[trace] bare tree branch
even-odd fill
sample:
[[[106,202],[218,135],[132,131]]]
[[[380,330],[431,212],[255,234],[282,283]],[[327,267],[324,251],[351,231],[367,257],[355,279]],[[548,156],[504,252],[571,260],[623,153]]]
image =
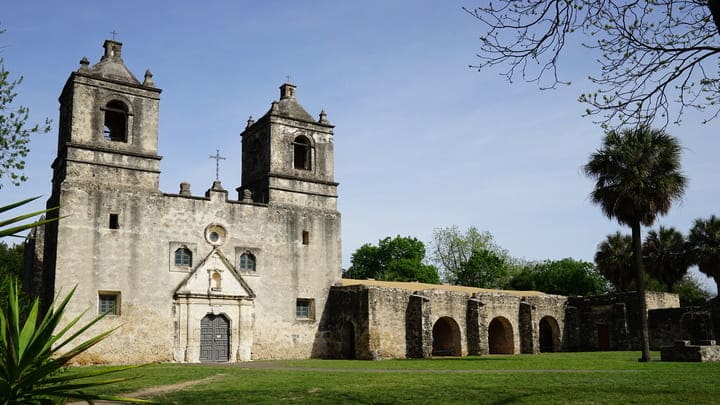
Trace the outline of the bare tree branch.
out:
[[[478,64],[470,66],[481,70],[498,65],[508,66],[503,74],[510,82],[519,77],[526,81],[537,83],[541,89],[551,89],[568,82],[560,79],[559,66],[566,45],[574,41],[597,53],[599,72],[588,77],[598,90],[580,95],[579,101],[587,104],[586,115],[598,116],[597,122],[609,127],[678,123],[687,108],[706,111],[705,123],[720,115],[720,0],[650,0],[644,1],[596,0],[497,0],[480,7],[465,10],[479,21],[487,30],[481,41]]]

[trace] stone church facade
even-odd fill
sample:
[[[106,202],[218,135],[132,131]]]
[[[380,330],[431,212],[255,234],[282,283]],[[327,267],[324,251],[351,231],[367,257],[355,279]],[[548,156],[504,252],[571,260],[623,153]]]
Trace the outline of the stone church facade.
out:
[[[36,230],[26,245],[25,289],[49,302],[77,288],[66,312],[70,318],[89,310],[83,317],[87,321],[99,313],[109,313],[88,334],[121,327],[107,339],[84,355],[80,362],[111,363],[166,361],[189,362],[228,362],[283,358],[354,358],[369,359],[500,353],[529,353],[578,349],[587,334],[619,333],[626,349],[637,339],[618,300],[603,305],[535,292],[495,291],[456,286],[440,286],[341,279],[341,218],[337,208],[337,184],[334,178],[333,126],[322,111],[316,120],[298,103],[295,86],[287,82],[280,87],[280,97],[258,121],[249,120],[242,134],[242,183],[231,194],[218,180],[202,195],[193,195],[188,184],[181,184],[178,193],[163,193],[159,188],[158,126],[160,93],[149,70],[140,82],[123,63],[121,42],[106,40],[102,59],[93,66],[83,57],[78,70],[71,73],[61,93],[57,157],[53,163],[52,191],[47,207],[60,207],[53,215],[61,219]],[[662,296],[655,308],[678,306],[676,298]]]

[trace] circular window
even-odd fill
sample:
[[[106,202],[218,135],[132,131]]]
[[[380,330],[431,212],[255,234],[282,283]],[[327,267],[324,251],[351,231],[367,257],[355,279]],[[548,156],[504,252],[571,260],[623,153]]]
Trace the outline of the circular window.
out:
[[[211,224],[206,228],[205,233],[205,238],[210,244],[218,246],[223,244],[226,239],[227,233],[224,227],[220,225],[216,224]]]

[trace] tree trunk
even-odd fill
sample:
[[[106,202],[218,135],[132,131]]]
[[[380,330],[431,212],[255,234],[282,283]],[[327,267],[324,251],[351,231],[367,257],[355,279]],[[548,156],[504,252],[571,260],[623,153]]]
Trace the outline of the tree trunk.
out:
[[[720,0],[709,0],[708,3],[708,7],[713,17],[713,20],[717,29],[718,29],[718,34],[720,34]]]
[[[649,335],[648,320],[646,296],[645,291],[644,276],[642,268],[642,257],[641,226],[638,220],[632,226],[633,259],[632,263],[636,278],[637,292],[640,304],[641,348],[642,352],[641,357],[637,360],[640,362],[650,362]]]

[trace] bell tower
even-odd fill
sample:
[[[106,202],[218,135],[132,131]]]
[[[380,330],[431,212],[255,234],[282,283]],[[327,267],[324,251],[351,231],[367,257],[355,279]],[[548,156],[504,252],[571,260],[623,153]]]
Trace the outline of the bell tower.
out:
[[[60,97],[60,114],[57,158],[53,164],[53,188],[56,193],[62,183],[73,184],[93,183],[109,187],[130,187],[148,190],[158,190],[159,183],[158,128],[159,89],[155,87],[149,70],[145,72],[144,80],[141,84],[123,63],[122,56],[122,43],[107,39],[104,43],[104,54],[98,63],[91,67],[87,58],[82,58],[79,69],[71,74],[64,87]]]
[[[333,134],[334,126],[330,124],[324,111],[320,112],[319,117],[316,121],[298,102],[296,96],[296,86],[286,82],[280,88],[280,100],[272,102],[270,110],[256,122],[251,117],[242,133],[242,186],[238,189],[241,198],[251,195],[254,202],[302,205],[317,208],[336,210],[337,190],[338,183],[334,181]]]

